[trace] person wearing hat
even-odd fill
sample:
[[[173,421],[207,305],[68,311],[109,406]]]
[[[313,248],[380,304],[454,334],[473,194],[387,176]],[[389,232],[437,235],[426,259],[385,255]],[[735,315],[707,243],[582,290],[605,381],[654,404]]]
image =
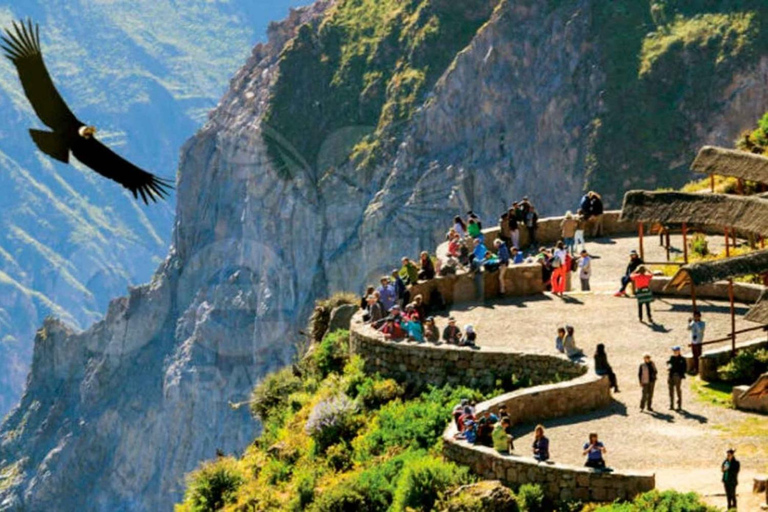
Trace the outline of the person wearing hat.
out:
[[[636,301],[637,299],[639,321],[643,323],[643,305],[645,307],[649,323],[654,324],[651,312],[650,305],[654,300],[653,294],[650,285],[653,276],[644,265],[640,265],[635,273],[631,274],[631,278],[634,286]]]
[[[626,287],[632,282],[631,277],[640,266],[644,264],[643,260],[640,257],[636,250],[630,250],[630,260],[626,268],[625,274],[621,279],[621,287],[613,296],[620,297],[626,296]]]
[[[449,317],[448,324],[443,331],[442,339],[445,343],[455,345],[459,345],[461,338],[461,330],[456,324],[455,318]]]
[[[430,316],[426,318],[423,326],[424,330],[424,336],[425,340],[435,344],[439,343],[440,335],[435,323],[434,317]]]
[[[648,411],[653,412],[652,404],[655,384],[657,376],[657,370],[654,362],[652,361],[650,353],[646,352],[643,356],[643,363],[640,364],[638,371],[638,376],[640,384],[642,388],[642,396],[640,406],[640,410],[643,411],[647,407]]]
[[[674,409],[674,396],[676,391],[677,397],[677,409],[679,412],[682,408],[682,392],[681,387],[682,381],[685,377],[687,366],[685,358],[681,354],[681,346],[675,346],[672,348],[673,354],[667,361],[668,377],[668,383],[670,403],[669,410]]]
[[[461,346],[475,346],[476,337],[476,333],[473,326],[470,324],[465,325],[465,331],[460,343]]]
[[[726,458],[721,466],[722,476],[722,482],[723,482],[727,499],[727,510],[737,509],[737,495],[736,490],[738,483],[738,476],[740,469],[740,463],[735,457],[735,450],[732,448],[727,450]]]

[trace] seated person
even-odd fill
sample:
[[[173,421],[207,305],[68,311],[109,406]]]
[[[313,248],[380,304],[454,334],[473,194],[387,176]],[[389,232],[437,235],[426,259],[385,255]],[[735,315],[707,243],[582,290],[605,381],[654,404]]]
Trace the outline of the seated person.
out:
[[[379,300],[377,294],[374,292],[367,297],[367,311],[364,315],[364,321],[369,322],[375,327],[383,319],[385,314],[383,306]]]
[[[417,314],[406,320],[403,327],[406,332],[409,339],[420,343],[424,342],[423,332],[421,323],[418,319],[418,315]]]
[[[465,439],[468,443],[475,444],[477,441],[477,427],[474,419],[467,419],[464,424],[464,429],[462,433],[457,437]]]
[[[428,341],[432,343],[439,343],[440,334],[435,324],[434,317],[429,316],[426,320],[424,324],[424,338]]]
[[[511,260],[513,264],[520,264],[524,262],[525,258],[523,252],[518,249],[519,248],[513,247],[511,251]]]
[[[381,327],[380,332],[384,334],[385,338],[394,340],[401,339],[405,337],[405,333],[402,328],[400,323],[396,321],[395,317],[390,315],[386,319],[385,324]]]
[[[566,355],[570,358],[576,358],[583,357],[584,354],[582,350],[576,346],[575,341],[574,334],[574,330],[573,326],[567,325],[566,328],[567,333],[563,343]]]
[[[459,269],[463,269],[462,265],[459,263],[458,259],[452,256],[449,256],[441,267],[439,273],[440,276],[455,275]]]
[[[565,353],[564,342],[566,334],[566,331],[564,327],[557,327],[557,336],[555,342],[556,350],[562,353]]]
[[[456,324],[455,318],[449,317],[448,324],[443,331],[443,341],[448,344],[459,345],[462,338],[461,331]]]
[[[476,335],[473,325],[469,324],[465,326],[465,331],[463,335],[459,344],[462,346],[476,346]]]
[[[371,285],[369,285],[366,289],[365,293],[362,295],[360,303],[360,309],[367,309],[368,303],[368,298],[374,293],[375,289],[375,287]]]
[[[461,241],[459,236],[456,232],[452,227],[447,236],[448,244],[448,255],[458,258],[460,254],[460,249]]]
[[[417,266],[406,257],[402,257],[402,266],[398,273],[403,282],[406,286],[416,284],[418,281],[418,276],[419,270]]]
[[[461,432],[463,429],[463,424],[461,423],[461,419],[465,408],[469,402],[468,399],[461,399],[460,403],[455,406],[453,410],[453,415],[456,426],[458,431]]]
[[[430,280],[434,278],[436,274],[434,265],[429,255],[425,250],[420,253],[420,268],[418,272],[418,280]]]
[[[493,446],[492,433],[494,428],[488,421],[487,417],[483,416],[477,422],[477,439],[476,444],[489,447]]]
[[[514,450],[513,436],[508,432],[511,427],[509,417],[502,417],[499,423],[495,427],[492,434],[493,446],[498,452],[508,454]]]
[[[419,321],[422,322],[426,319],[427,315],[427,306],[425,303],[421,294],[418,294],[414,296],[413,302],[413,306],[419,318]]]
[[[474,241],[474,248],[471,257],[471,268],[474,270],[479,270],[486,262],[487,258],[489,255],[487,248],[483,242],[479,239]]]
[[[468,221],[468,225],[467,229],[469,237],[477,239],[482,237],[480,224],[475,219],[471,218]]]
[[[603,456],[606,453],[606,449],[602,442],[599,441],[597,433],[590,433],[589,438],[589,442],[585,443],[583,453],[587,458],[584,466],[598,469],[604,469],[606,466]]]
[[[544,429],[542,425],[537,425],[535,429],[533,445],[533,457],[539,461],[547,461],[549,458],[549,440],[544,434]]]
[[[594,366],[596,374],[602,376],[608,376],[611,387],[613,387],[615,393],[619,392],[616,376],[612,369],[611,365],[609,364],[605,350],[605,345],[601,343],[596,346],[596,351],[594,355]]]

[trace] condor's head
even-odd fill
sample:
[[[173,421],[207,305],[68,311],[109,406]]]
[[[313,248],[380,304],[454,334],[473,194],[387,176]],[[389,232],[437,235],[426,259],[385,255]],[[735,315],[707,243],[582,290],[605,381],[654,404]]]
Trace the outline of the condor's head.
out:
[[[97,131],[96,127],[92,126],[83,126],[79,128],[78,132],[80,136],[86,139],[89,139],[94,136]]]

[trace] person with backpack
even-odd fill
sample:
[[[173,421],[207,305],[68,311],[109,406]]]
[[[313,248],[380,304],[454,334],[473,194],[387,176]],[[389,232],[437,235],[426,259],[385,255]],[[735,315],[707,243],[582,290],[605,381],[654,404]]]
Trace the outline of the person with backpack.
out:
[[[601,196],[592,190],[589,194],[590,198],[589,208],[590,216],[594,226],[592,234],[593,237],[600,237],[604,235],[603,226],[604,205]]]

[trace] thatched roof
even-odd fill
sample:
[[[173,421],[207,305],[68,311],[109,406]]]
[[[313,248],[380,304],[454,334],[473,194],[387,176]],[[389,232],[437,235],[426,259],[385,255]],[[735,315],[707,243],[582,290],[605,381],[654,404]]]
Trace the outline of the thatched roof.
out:
[[[768,199],[754,196],[738,196],[719,194],[694,194],[675,192],[662,192],[630,191],[625,194],[621,217],[625,221],[677,224],[685,223],[718,227],[732,227],[743,232],[768,235]]]
[[[756,382],[745,391],[742,397],[753,397],[760,398],[764,396],[768,396],[768,373],[764,373],[758,378]]]
[[[710,146],[704,146],[700,150],[691,167],[693,171],[707,174],[739,178],[765,184],[768,184],[768,158],[750,153],[741,151]]]
[[[675,287],[679,289],[690,283],[698,285],[755,274],[759,274],[768,271],[768,250],[763,250],[725,259],[692,263],[681,267],[669,283],[667,287]]]
[[[754,306],[752,306],[744,318],[749,321],[761,324],[768,324],[768,291],[764,291]]]

